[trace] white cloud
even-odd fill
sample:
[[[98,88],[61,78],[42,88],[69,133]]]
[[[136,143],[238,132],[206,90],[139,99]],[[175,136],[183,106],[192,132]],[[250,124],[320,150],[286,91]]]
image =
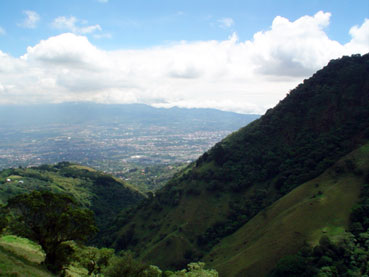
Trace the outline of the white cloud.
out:
[[[6,33],[5,29],[0,26],[0,35],[5,35]]]
[[[313,16],[304,16],[293,22],[285,18],[278,16],[274,19],[270,30],[256,33],[253,40],[248,43],[250,49],[253,53],[253,57],[260,73],[270,75],[295,76],[306,76],[324,65],[333,57],[337,57],[343,54],[343,47],[336,41],[330,40],[323,29],[328,26],[331,13],[319,12]]]
[[[70,68],[83,68],[87,70],[102,67],[104,66],[102,61],[105,56],[104,52],[99,50],[90,43],[86,37],[82,36],[78,36],[71,33],[66,33],[58,36],[52,37],[46,40],[42,40],[40,43],[33,47],[28,47],[27,52],[21,59],[30,63],[45,64],[62,67],[67,69]]]
[[[86,25],[86,22],[78,20],[77,18],[72,16],[68,17],[61,16],[56,18],[55,18],[52,24],[54,28],[62,30],[66,30],[77,34],[88,34],[93,33],[96,31],[102,31],[102,29],[100,25],[99,24],[87,26],[77,26],[77,24],[81,23],[85,23]]]
[[[353,26],[350,30],[349,32],[352,37],[352,39],[348,44],[347,42],[346,46],[350,51],[351,52],[362,52],[364,48],[364,51],[369,52],[369,19],[365,19],[364,23],[359,27],[357,26]]]
[[[232,27],[235,23],[233,19],[231,18],[223,18],[219,20],[218,19],[219,26],[222,28],[226,29]]]
[[[252,40],[240,41],[236,34],[223,41],[215,41],[181,42],[170,45],[138,50],[104,51],[96,47],[84,36],[71,33],[67,33],[46,39],[34,46],[27,48],[27,53],[20,58],[14,58],[0,51],[0,82],[2,87],[0,103],[54,102],[73,101],[94,101],[104,103],[144,103],[160,107],[170,107],[175,105],[185,107],[207,107],[240,112],[253,112],[261,113],[274,105],[299,83],[327,63],[330,59],[354,53],[364,53],[368,51],[369,20],[365,20],[363,24],[350,29],[351,41],[344,45],[329,38],[324,30],[329,24],[331,14],[320,12],[312,16],[304,16],[292,22],[282,17],[275,18],[270,29],[256,33]],[[72,18],[66,18],[59,23],[71,29],[75,28],[77,20]]]
[[[37,12],[29,10],[25,10],[27,11],[23,11],[23,13],[26,17],[22,23],[18,24],[18,25],[22,27],[27,28],[33,29],[36,28],[38,21],[39,23],[40,17],[37,13]]]

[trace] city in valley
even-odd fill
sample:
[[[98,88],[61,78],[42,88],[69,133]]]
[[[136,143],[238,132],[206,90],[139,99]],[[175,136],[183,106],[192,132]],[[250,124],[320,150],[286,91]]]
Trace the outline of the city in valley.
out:
[[[128,120],[124,119],[116,120],[109,117],[109,120],[81,120],[78,116],[59,122],[53,119],[42,122],[26,124],[24,119],[11,123],[12,116],[8,115],[9,122],[0,125],[0,169],[12,167],[26,167],[57,163],[61,161],[69,161],[92,167],[114,175],[131,182],[145,190],[154,188],[162,185],[179,169],[194,160],[220,140],[256,117],[247,118],[251,115],[236,115],[236,119],[214,119],[210,120],[206,117],[200,116],[187,118],[192,110],[188,110],[178,119],[170,115],[166,115],[171,121],[159,119],[149,121],[140,119]],[[145,114],[146,118],[156,118],[150,114]],[[158,109],[162,113],[167,113],[171,111]],[[158,112],[155,109],[149,113]],[[187,119],[186,124],[182,123]]]

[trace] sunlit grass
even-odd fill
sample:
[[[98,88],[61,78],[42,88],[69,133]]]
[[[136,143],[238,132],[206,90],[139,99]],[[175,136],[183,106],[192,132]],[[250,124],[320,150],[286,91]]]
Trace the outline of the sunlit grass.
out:
[[[41,249],[41,247],[35,243],[25,238],[21,238],[16,236],[11,235],[8,235],[0,237],[0,276],[26,276],[34,277],[53,276],[40,264],[44,259],[45,255]]]

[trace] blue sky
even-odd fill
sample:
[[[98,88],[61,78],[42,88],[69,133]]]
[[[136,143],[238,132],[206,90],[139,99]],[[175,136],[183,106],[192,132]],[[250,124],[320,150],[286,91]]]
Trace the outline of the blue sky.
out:
[[[131,1],[105,0],[11,0],[0,0],[0,56],[3,60],[3,69],[0,73],[0,103],[24,103],[78,101],[92,101],[108,103],[140,102],[158,106],[183,106],[190,107],[203,106],[243,112],[261,112],[272,106],[297,84],[329,61],[344,54],[367,53],[369,45],[369,0],[363,0],[283,0],[279,1],[271,0],[248,1],[244,0],[139,0]],[[97,75],[92,72],[100,71],[105,73],[98,76],[102,80],[96,81]]]
[[[251,39],[254,33],[261,30],[265,30],[270,27],[272,19],[279,15],[294,20],[304,15],[312,15],[321,10],[332,14],[331,24],[327,30],[329,37],[343,43],[347,42],[350,38],[348,32],[350,27],[361,24],[364,18],[369,18],[369,0],[354,1],[344,0],[317,0],[305,1],[299,0],[265,1],[229,0],[225,1],[203,0],[156,0],[145,0],[125,1],[111,0],[104,2],[96,0],[69,0],[59,1],[37,0],[14,0],[10,1],[2,0],[0,6],[0,25],[7,34],[0,36],[0,49],[15,56],[22,55],[26,52],[27,46],[36,44],[41,40],[60,33],[66,30],[54,28],[52,23],[56,18],[61,16],[77,18],[79,26],[94,25],[98,24],[102,29],[94,33],[107,36],[100,38],[90,36],[95,45],[107,50],[127,48],[141,48],[165,44],[183,40],[189,41],[200,40],[225,40],[232,32],[236,32],[241,40]],[[22,24],[26,17],[25,11],[35,11],[39,17],[34,28],[25,28]],[[226,19],[230,19],[230,26],[226,26],[221,22]]]

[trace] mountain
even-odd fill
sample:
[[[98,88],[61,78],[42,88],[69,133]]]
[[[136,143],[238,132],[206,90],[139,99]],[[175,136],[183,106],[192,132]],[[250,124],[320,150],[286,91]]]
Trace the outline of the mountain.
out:
[[[34,190],[46,190],[54,192],[66,193],[71,195],[78,201],[81,206],[91,209],[94,212],[97,225],[100,230],[106,229],[110,221],[115,218],[120,211],[134,205],[146,197],[143,194],[133,187],[119,179],[85,166],[74,164],[67,162],[61,162],[54,165],[43,165],[38,167],[26,168],[11,168],[0,171],[0,204],[6,204],[8,199],[18,194],[30,192]]]
[[[174,176],[165,187],[132,209],[120,215],[110,229],[106,240],[117,249],[131,249],[137,253],[140,258],[163,268],[180,268],[188,262],[204,258],[212,263],[224,273],[233,265],[237,266],[229,276],[237,275],[243,276],[255,262],[248,263],[236,257],[250,243],[231,245],[232,236],[239,236],[243,232],[256,231],[248,237],[253,240],[267,238],[269,225],[276,222],[261,223],[260,218],[273,216],[284,221],[283,213],[316,194],[315,182],[322,183],[323,192],[332,185],[334,178],[325,180],[326,170],[331,171],[339,160],[369,141],[369,54],[361,56],[355,55],[332,61],[289,93],[276,107],[267,111],[265,115],[219,142],[196,161]],[[341,222],[340,228],[347,226],[348,214],[357,197],[357,187],[362,181],[359,177],[353,181],[352,194],[345,199],[345,212],[330,214],[333,221]],[[282,250],[266,262],[270,270],[281,255],[297,250],[300,245],[296,242],[296,246]],[[300,218],[308,217],[307,211],[301,210]],[[288,234],[281,233],[282,241],[288,240]],[[323,225],[317,225],[310,230],[319,230]],[[304,195],[298,196],[300,190],[308,190]],[[261,276],[255,270],[250,276]],[[333,206],[339,204],[338,200],[332,200]],[[262,244],[254,244],[267,251]],[[255,256],[262,260],[264,256]],[[290,199],[296,199],[296,204]],[[320,208],[315,211],[320,214]]]

